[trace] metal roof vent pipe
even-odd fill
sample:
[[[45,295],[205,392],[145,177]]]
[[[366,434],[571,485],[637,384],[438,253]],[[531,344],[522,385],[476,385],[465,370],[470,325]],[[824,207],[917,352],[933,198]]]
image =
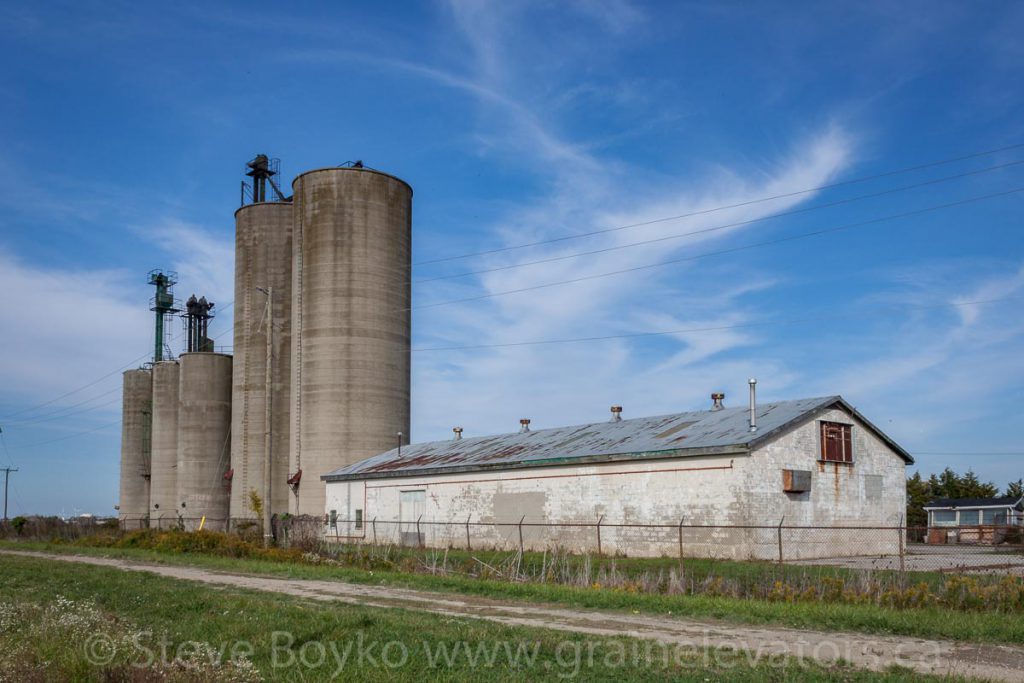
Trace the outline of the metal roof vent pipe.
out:
[[[753,378],[748,379],[749,389],[749,430],[752,434],[757,431],[756,416],[756,388],[757,380]]]
[[[712,411],[718,411],[724,409],[724,402],[725,394],[720,392],[716,392],[711,394],[711,398],[713,401]]]
[[[531,431],[529,427],[531,420],[525,418],[520,420],[520,433],[526,433]]]
[[[463,428],[459,427],[454,427],[453,429],[454,435],[453,440],[457,441],[462,439]]]
[[[610,410],[612,415],[610,421],[611,422],[620,422],[622,419],[621,415],[622,411],[622,406],[611,406]]]

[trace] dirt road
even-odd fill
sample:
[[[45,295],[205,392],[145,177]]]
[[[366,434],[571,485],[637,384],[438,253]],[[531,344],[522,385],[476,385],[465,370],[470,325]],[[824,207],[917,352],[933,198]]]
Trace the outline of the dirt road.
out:
[[[214,571],[196,567],[157,565],[118,559],[3,550],[7,554],[153,573],[161,576],[218,585],[286,594],[305,598],[383,608],[411,609],[445,615],[481,619],[507,624],[605,636],[629,636],[686,648],[726,648],[745,653],[751,662],[777,655],[800,657],[828,664],[840,659],[862,668],[881,670],[896,664],[923,673],[968,676],[999,681],[1024,681],[1024,647],[960,643],[902,637],[801,630],[768,626],[761,627],[681,618],[665,615],[646,615],[594,610],[573,609],[381,586],[369,586],[332,581],[281,578]]]

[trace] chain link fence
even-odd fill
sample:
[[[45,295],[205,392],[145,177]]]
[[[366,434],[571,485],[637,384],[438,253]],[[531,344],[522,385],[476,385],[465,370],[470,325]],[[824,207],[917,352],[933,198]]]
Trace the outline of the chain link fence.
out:
[[[529,521],[525,516],[513,521],[478,521],[468,517],[463,521],[355,519],[328,519],[325,540],[335,544],[364,544],[443,549],[484,550],[526,553],[557,549],[564,552],[616,557],[692,559],[771,562],[783,565],[829,566],[869,570],[932,572],[997,572],[1024,575],[1024,528],[1017,526],[981,526],[932,528],[903,526],[809,526],[787,525],[783,520],[773,525],[702,525],[679,522],[673,524],[609,523],[603,519],[555,523]]]
[[[514,520],[497,521],[472,519],[441,521],[419,518],[415,520],[350,519],[283,515],[273,517],[270,533],[275,546],[311,549],[326,546],[365,545],[387,547],[520,553],[556,551],[576,555],[593,555],[609,558],[673,558],[685,564],[687,560],[756,562],[809,567],[817,566],[880,571],[1005,574],[1024,576],[1024,527],[1013,525],[944,526],[936,528],[905,526],[803,526],[786,524],[784,520],[772,525],[706,525],[685,523],[611,523],[602,518],[586,521],[546,522],[530,521],[526,515]],[[0,538],[70,541],[99,534],[122,534],[142,529],[192,531],[226,531],[253,541],[264,537],[261,521],[248,519],[174,517],[125,519],[31,517],[0,522]]]

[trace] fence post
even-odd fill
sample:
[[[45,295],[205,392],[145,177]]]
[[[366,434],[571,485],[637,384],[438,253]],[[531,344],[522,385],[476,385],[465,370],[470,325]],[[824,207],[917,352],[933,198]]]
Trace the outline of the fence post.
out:
[[[597,553],[599,556],[602,555],[601,525],[603,520],[604,515],[602,514],[599,519],[597,523]]]
[[[472,550],[471,546],[470,531],[470,524],[471,514],[466,516],[467,518],[465,526],[466,530],[467,549]]]
[[[377,541],[376,520],[376,516],[372,519],[371,526],[372,526],[373,542],[374,546],[378,545]]]
[[[778,548],[778,561],[779,565],[782,565],[784,561],[783,558],[783,546],[782,531],[784,519],[784,515],[780,520],[779,524],[777,528]]]
[[[678,531],[679,560],[679,569],[680,581],[682,581],[683,571],[683,525],[685,518],[681,517],[679,522]]]
[[[422,513],[417,519],[416,524],[416,529],[417,535],[418,545],[421,549],[424,545],[424,543],[420,527],[420,521],[422,517]]]
[[[904,517],[905,516],[901,515],[898,531],[899,564],[899,566],[901,577],[905,574],[905,540]]]
[[[522,528],[523,521],[525,520],[525,515],[523,515],[518,525],[519,541],[520,552],[521,558],[524,554],[524,546]]]

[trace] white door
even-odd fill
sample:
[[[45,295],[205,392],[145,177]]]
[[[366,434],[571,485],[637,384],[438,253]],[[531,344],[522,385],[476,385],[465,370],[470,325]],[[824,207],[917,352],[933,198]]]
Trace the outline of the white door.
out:
[[[422,545],[424,541],[423,537],[425,530],[421,527],[419,536],[417,532],[417,522],[425,512],[425,490],[400,491],[400,544],[405,545],[411,545],[415,546]]]

